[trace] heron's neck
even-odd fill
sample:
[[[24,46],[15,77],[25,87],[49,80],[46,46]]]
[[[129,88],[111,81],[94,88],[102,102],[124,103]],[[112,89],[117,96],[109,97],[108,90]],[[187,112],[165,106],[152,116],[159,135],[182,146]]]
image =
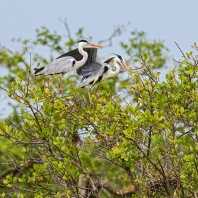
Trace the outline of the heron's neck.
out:
[[[112,68],[109,70],[109,77],[113,77],[117,76],[120,71],[120,67],[116,61],[114,61],[114,65],[116,69],[114,72]]]
[[[79,53],[83,56],[82,60],[78,61],[76,61],[76,66],[75,67],[76,69],[82,66],[86,63],[88,57],[88,53],[82,49],[84,48],[80,46],[79,45],[78,51],[79,49]]]

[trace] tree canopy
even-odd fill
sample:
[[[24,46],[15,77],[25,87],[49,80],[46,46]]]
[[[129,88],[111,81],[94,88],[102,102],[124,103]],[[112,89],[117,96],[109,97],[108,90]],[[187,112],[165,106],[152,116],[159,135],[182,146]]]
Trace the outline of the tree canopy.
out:
[[[175,62],[173,68],[168,72],[164,80],[160,78],[160,69],[166,65],[168,60],[167,49],[161,41],[149,40],[145,32],[133,31],[127,43],[121,42],[120,46],[125,52],[124,56],[129,57],[128,64],[134,64],[141,67],[140,71],[132,70],[125,74],[116,77],[103,82],[97,96],[91,95],[92,103],[88,102],[87,89],[79,88],[79,78],[75,73],[67,74],[63,81],[63,92],[60,92],[61,75],[35,77],[31,69],[37,66],[46,64],[54,59],[56,54],[60,54],[75,47],[76,41],[82,38],[92,38],[83,36],[83,28],[79,29],[75,35],[69,35],[67,40],[56,32],[52,32],[44,26],[36,31],[35,39],[18,40],[22,47],[16,52],[5,46],[0,47],[0,67],[6,69],[6,75],[0,76],[0,84],[1,94],[6,94],[10,101],[9,105],[13,112],[6,116],[2,116],[0,123],[0,165],[1,169],[0,176],[0,197],[105,197],[197,197],[198,187],[198,113],[197,72],[198,56],[192,53],[185,53],[178,47],[181,52],[181,60]],[[50,57],[45,57],[35,51],[40,47],[44,47],[49,50]],[[121,34],[118,28],[115,33],[106,41],[112,41],[113,36]],[[197,53],[198,48],[195,42],[192,46]]]

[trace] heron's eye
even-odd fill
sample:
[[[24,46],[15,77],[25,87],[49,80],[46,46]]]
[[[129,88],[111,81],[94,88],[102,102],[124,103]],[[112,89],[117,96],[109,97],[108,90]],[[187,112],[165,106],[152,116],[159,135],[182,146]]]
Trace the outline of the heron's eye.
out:
[[[90,42],[87,42],[87,44],[90,44]]]

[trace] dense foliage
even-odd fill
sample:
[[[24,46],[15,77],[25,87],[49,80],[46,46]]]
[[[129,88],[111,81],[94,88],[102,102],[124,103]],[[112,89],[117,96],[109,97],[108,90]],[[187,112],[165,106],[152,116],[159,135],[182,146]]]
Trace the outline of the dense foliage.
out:
[[[20,41],[23,45],[21,51],[15,52],[3,46],[0,51],[0,65],[8,71],[7,75],[0,77],[1,94],[6,93],[12,101],[10,106],[14,111],[6,118],[1,118],[0,127],[0,165],[1,169],[0,178],[0,192],[2,197],[186,197],[197,197],[198,183],[198,126],[197,57],[191,52],[186,54],[182,53],[183,60],[168,72],[165,79],[160,80],[160,72],[154,69],[164,67],[167,60],[165,47],[162,42],[148,40],[144,32],[133,31],[127,43],[121,42],[121,46],[132,59],[132,63],[141,64],[142,68],[140,72],[129,71],[127,80],[121,81],[119,77],[103,82],[97,97],[93,93],[91,105],[87,96],[87,89],[78,88],[79,81],[77,76],[73,73],[65,77],[63,83],[63,93],[59,89],[62,76],[43,76],[35,77],[32,71],[33,67],[46,64],[53,59],[54,53],[62,53],[73,48],[77,40],[83,37],[83,29],[80,29],[74,37],[68,39],[65,44],[62,37],[55,32],[51,32],[44,27],[37,31],[36,39]],[[39,46],[43,46],[51,50],[51,57],[47,59],[37,53],[30,53]],[[196,42],[193,47],[197,50]]]

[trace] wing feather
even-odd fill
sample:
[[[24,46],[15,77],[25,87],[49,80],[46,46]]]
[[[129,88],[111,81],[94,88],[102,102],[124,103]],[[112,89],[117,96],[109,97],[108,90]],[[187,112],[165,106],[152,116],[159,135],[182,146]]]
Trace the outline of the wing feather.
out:
[[[77,69],[77,73],[78,75],[82,75],[83,77],[85,76],[89,76],[96,72],[97,73],[102,67],[103,65],[104,64],[99,61],[93,61],[91,64],[81,67]]]
[[[101,62],[109,64],[115,57],[116,56],[111,56],[105,59],[101,60]]]
[[[105,64],[107,65],[103,65],[101,66],[100,64],[100,68],[99,68],[91,73],[90,74],[92,75],[90,75],[86,78],[84,75],[82,80],[86,79],[86,81],[81,84],[81,87],[84,87],[90,84],[94,84],[93,85],[99,81],[102,80],[103,74],[108,71],[109,67],[109,65]]]
[[[97,56],[97,48],[84,48],[83,50],[87,52],[88,54],[88,58],[85,64],[86,66],[86,64],[90,64],[92,60],[93,61],[96,60]],[[70,56],[74,58],[75,60],[80,61],[83,57],[79,52],[78,48],[75,49],[69,52],[65,53],[55,59],[58,59],[64,57]]]
[[[85,64],[79,68],[77,69],[77,73],[78,75],[82,75],[84,74],[83,70],[86,69],[90,68],[88,67],[92,67],[96,64],[92,62],[95,62],[97,58],[97,53],[98,49],[96,48],[84,48],[84,52],[85,50],[88,54],[88,58]],[[79,61],[83,58],[81,54],[79,53],[78,49],[75,49],[71,51],[64,54],[63,54],[56,59],[59,59],[63,57],[71,56],[72,57],[76,60]]]
[[[72,70],[72,69],[74,65],[74,61],[75,61],[73,57],[70,57],[66,56],[68,57],[64,57],[57,59],[56,59],[44,67],[44,69],[39,72],[36,73],[36,75],[42,75],[40,74],[48,75],[53,74],[66,73]]]
[[[103,60],[99,61],[96,60],[91,62],[89,65],[85,65],[77,69],[77,73],[78,75],[82,75],[83,77],[88,76],[92,74],[92,72],[100,70],[101,66],[104,66],[110,63],[115,57],[116,56],[113,56],[109,57]]]
[[[75,49],[66,53],[63,54],[56,58],[57,59],[58,59],[69,56],[69,57],[73,57],[75,60],[79,61],[83,58],[81,54],[79,53],[78,49],[79,48]]]

